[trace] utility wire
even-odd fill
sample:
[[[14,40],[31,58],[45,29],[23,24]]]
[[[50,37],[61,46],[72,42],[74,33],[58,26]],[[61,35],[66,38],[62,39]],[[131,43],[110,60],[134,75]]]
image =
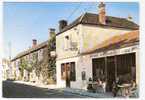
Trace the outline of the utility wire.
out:
[[[93,1],[91,5],[87,5],[90,7],[86,7],[84,10],[84,13],[89,10],[93,8],[93,5],[96,5]]]
[[[72,16],[80,7],[82,3],[81,1],[79,4],[72,12],[68,17],[67,20],[69,20]],[[93,1],[92,4],[87,6],[85,9],[84,7],[84,13],[88,10],[92,8],[94,4],[96,5]],[[88,7],[88,6],[89,6],[90,7]]]
[[[80,7],[82,2],[79,3],[79,4],[72,12],[68,17],[67,20],[71,18],[71,17]]]

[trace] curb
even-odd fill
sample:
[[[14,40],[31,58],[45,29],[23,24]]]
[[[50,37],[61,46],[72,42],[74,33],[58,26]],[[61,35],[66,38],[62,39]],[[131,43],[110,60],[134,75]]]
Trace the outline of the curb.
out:
[[[107,96],[100,94],[95,94],[95,95],[91,93],[86,93],[88,92],[84,93],[86,92],[81,92],[77,91],[79,92],[76,91],[76,92],[65,90],[62,91],[73,93],[71,94],[78,94],[84,96],[86,96],[94,98],[108,98]],[[113,97],[111,96],[108,97],[111,98]]]

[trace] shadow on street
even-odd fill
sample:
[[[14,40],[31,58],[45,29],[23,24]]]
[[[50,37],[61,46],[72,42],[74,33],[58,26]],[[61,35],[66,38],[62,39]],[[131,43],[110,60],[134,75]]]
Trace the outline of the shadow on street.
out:
[[[16,83],[12,82],[14,81],[6,80],[8,81],[3,81],[3,92],[2,90],[3,94],[3,97],[8,98],[85,98],[87,97],[75,94],[67,93],[57,90],[49,89],[45,88],[41,88],[33,86],[27,85]]]

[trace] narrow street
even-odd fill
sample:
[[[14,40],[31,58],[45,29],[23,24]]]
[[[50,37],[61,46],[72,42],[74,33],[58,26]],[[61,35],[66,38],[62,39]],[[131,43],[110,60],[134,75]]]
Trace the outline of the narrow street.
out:
[[[12,81],[3,81],[3,97],[8,98],[88,98],[85,96],[78,95],[76,94],[68,93],[58,90],[49,89],[45,88],[41,88],[33,86],[27,85],[16,83],[15,83]]]

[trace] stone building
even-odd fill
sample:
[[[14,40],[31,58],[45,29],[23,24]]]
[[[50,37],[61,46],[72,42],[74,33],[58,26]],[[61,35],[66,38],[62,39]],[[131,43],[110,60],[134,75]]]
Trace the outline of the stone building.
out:
[[[66,20],[61,20],[59,23],[59,31],[56,36],[56,52],[57,58],[56,63],[57,79],[57,83],[58,87],[69,87],[74,88],[85,89],[86,87],[86,83],[90,77],[95,80],[96,77],[99,77],[104,76],[106,79],[108,84],[107,85],[107,89],[110,90],[112,83],[116,78],[118,76],[124,74],[131,73],[130,70],[132,67],[132,73],[138,84],[139,80],[139,57],[138,53],[139,39],[139,31],[135,31],[139,29],[139,27],[137,24],[130,20],[125,18],[120,18],[111,16],[107,16],[105,10],[105,5],[104,3],[100,3],[98,9],[99,7],[99,14],[87,13],[84,14],[79,17],[74,21],[68,25]],[[121,69],[121,64],[128,61],[129,58],[130,64],[131,65],[122,65],[124,66],[122,70]],[[129,72],[125,71],[127,66]]]
[[[36,64],[39,64],[43,62],[45,58],[46,62],[48,59],[48,40],[39,44],[37,44],[37,40],[35,39],[33,39],[32,43],[32,47],[31,47],[28,49],[22,52],[21,52],[15,57],[11,60],[13,70],[16,74],[15,79],[17,80],[21,80],[35,82],[43,83],[44,79],[41,73],[40,73],[39,77],[36,73],[36,68],[38,66],[38,65],[33,66],[36,67],[34,68],[32,68],[31,72],[30,70],[30,74],[28,70],[26,70],[26,68],[22,71],[19,71],[23,69],[21,67],[23,63],[23,66],[28,68],[31,67],[33,67],[32,64],[35,64],[36,59],[38,63]],[[49,34],[50,34],[50,38],[51,36],[51,35],[55,34],[55,29],[52,29],[51,27]],[[26,63],[28,64],[25,64]]]
[[[2,79],[5,80],[12,78],[10,77],[11,73],[10,60],[3,58],[1,63],[2,65]]]

